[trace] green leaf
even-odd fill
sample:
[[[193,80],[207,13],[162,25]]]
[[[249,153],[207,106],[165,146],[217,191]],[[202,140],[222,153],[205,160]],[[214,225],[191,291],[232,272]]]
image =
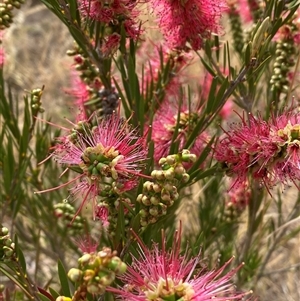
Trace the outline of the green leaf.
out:
[[[2,262],[0,262],[0,272],[6,276],[9,279],[25,293],[30,300],[32,300],[33,296],[31,296],[30,292],[28,292],[27,288],[27,284],[25,285],[12,274],[12,271],[9,271],[5,269]]]
[[[45,295],[41,293],[37,293],[37,295],[40,299],[42,301],[54,301],[54,299],[51,299],[46,296]]]
[[[57,291],[50,287],[49,286],[49,290],[54,299],[55,299],[61,295],[57,292]]]
[[[199,170],[197,170],[190,175],[190,178],[194,181],[192,182],[196,182],[209,176],[211,176],[215,174],[217,170],[217,164],[212,167],[207,169],[202,172],[199,172]]]
[[[17,259],[21,267],[22,271],[24,274],[25,276],[26,274],[26,263],[24,255],[22,251],[19,246],[18,239],[19,238],[15,235],[14,239],[16,252],[17,254]]]
[[[58,273],[61,285],[62,290],[62,294],[67,297],[71,297],[71,295],[70,291],[68,278],[64,267],[61,261],[59,259],[58,262]]]

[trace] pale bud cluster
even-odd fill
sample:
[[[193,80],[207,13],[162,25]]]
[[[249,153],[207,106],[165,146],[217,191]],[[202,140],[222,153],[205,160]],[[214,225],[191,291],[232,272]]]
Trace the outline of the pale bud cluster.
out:
[[[7,228],[0,225],[1,226],[0,231],[0,261],[8,261],[14,259],[15,251],[15,245],[11,238],[10,237],[9,232]]]
[[[75,45],[73,49],[72,50],[68,50],[67,53],[68,56],[72,56],[74,59],[75,65],[75,69],[80,72],[80,77],[82,81],[88,85],[94,84],[96,80],[99,73],[97,67],[93,64],[91,63],[90,59],[85,56],[83,52],[79,46]]]
[[[88,95],[85,101],[86,109],[89,109],[90,113],[98,111],[99,115],[110,115],[115,111],[118,106],[119,102],[119,95],[115,86],[110,84],[110,87],[105,87],[101,82],[100,78],[99,69],[93,64],[89,58],[85,56],[82,50],[76,45],[73,50],[68,50],[67,54],[74,57],[75,64],[75,68],[79,73],[80,78],[86,86],[86,90],[88,91]]]
[[[42,113],[45,111],[43,107],[42,106],[41,98],[43,93],[43,89],[34,89],[30,91],[31,97],[31,104],[32,112],[34,116],[37,116],[38,113]]]
[[[65,225],[73,229],[74,230],[79,230],[83,229],[84,226],[82,217],[78,216],[80,215],[74,216],[76,215],[76,211],[74,207],[69,203],[67,201],[63,201],[62,203],[55,204],[54,207],[54,213],[56,217],[60,219],[63,223]]]
[[[116,251],[112,252],[110,248],[105,247],[97,253],[89,253],[85,254],[80,258],[78,260],[78,268],[71,268],[68,273],[68,276],[71,281],[75,283],[77,289],[72,299],[64,296],[59,296],[55,301],[80,300],[84,300],[87,293],[95,295],[100,295],[104,293],[107,287],[111,285],[115,279],[116,275],[120,275],[125,273],[127,268],[126,264],[122,262],[120,258],[116,255]]]
[[[183,162],[196,162],[196,156],[187,150],[183,150],[181,153],[174,155],[169,155],[160,159],[158,164],[161,166],[161,170],[153,170],[151,174],[153,181],[146,181],[143,185],[143,193],[138,195],[137,200],[143,206],[139,213],[141,226],[144,227],[150,224],[156,223],[160,217],[167,214],[168,207],[169,209],[179,197],[179,195],[177,187],[180,182],[187,183],[190,177],[183,166]]]
[[[74,143],[78,142],[78,139],[81,134],[83,135],[87,132],[91,131],[92,127],[92,125],[86,121],[81,121],[83,120],[79,121],[78,121],[74,128],[71,129],[71,133],[68,137],[69,140]]]
[[[126,208],[129,207],[133,207],[133,204],[132,204],[130,199],[128,198],[118,197],[115,201],[109,204],[109,213],[108,220],[109,224],[108,228],[108,232],[111,237],[115,236],[118,223],[120,206],[121,202],[123,205],[123,209],[124,217],[123,221],[125,230],[125,232],[129,231],[130,226],[130,222],[132,218],[132,213]]]
[[[3,0],[3,3],[1,0],[0,7],[0,30],[4,30],[6,28],[10,27],[10,24],[13,23],[13,14],[12,12],[14,8],[20,9],[21,5],[26,1],[22,0]]]

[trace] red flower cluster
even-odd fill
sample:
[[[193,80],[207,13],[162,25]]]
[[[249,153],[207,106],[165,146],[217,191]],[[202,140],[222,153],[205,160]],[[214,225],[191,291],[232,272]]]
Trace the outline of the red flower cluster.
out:
[[[291,180],[296,186],[300,179],[300,113],[290,110],[278,116],[274,116],[268,121],[264,121],[260,116],[256,117],[250,114],[248,120],[245,120],[245,116],[241,116],[241,123],[232,125],[230,131],[225,131],[226,137],[220,140],[215,149],[215,158],[225,166],[229,176],[233,176],[235,179],[234,187],[241,185],[246,181],[248,175],[252,175],[253,179],[264,185],[268,190],[278,183],[286,184]]]

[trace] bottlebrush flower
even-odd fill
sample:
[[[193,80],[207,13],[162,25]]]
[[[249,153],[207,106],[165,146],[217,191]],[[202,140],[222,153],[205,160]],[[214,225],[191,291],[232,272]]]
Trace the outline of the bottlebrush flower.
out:
[[[157,17],[158,25],[164,35],[167,45],[171,48],[185,49],[187,41],[191,45],[192,49],[197,50],[201,49],[203,44],[203,40],[210,37],[211,33],[219,31],[219,22],[222,12],[226,9],[225,1],[221,0],[212,1],[196,0],[151,0],[150,2]]]
[[[139,1],[123,0],[100,1],[96,0],[78,0],[79,4],[79,8],[83,16],[87,18],[108,24],[116,25],[123,22],[124,27],[125,31],[130,38],[136,39],[140,35],[140,31],[137,19],[139,11],[136,7]]]
[[[178,104],[175,104],[170,101],[165,100],[157,112],[155,116],[154,120],[152,124],[152,139],[155,143],[154,156],[155,161],[158,162],[160,158],[165,157],[169,154],[173,136],[175,131],[177,122],[178,114]],[[175,142],[179,142],[179,152],[183,149],[189,135],[192,131],[198,119],[199,114],[196,110],[190,112],[187,106],[183,104],[180,108],[180,112],[178,132]],[[190,149],[191,153],[195,154],[197,157],[201,154],[209,138],[208,134],[204,132],[198,136]]]
[[[116,114],[112,114],[106,118],[97,121],[97,125],[93,127],[87,122],[83,122],[69,133],[69,135],[58,138],[58,142],[50,156],[54,157],[59,163],[67,165],[67,169],[72,169],[81,173],[77,177],[65,184],[58,187],[39,192],[39,193],[49,191],[74,182],[81,181],[70,190],[71,194],[76,198],[83,197],[82,203],[79,210],[80,210],[87,200],[93,200],[94,210],[97,204],[97,199],[112,194],[120,194],[127,190],[133,189],[137,184],[143,168],[146,157],[147,151],[145,147],[144,138],[139,136],[136,130],[132,129],[127,122],[122,119]]]
[[[101,52],[104,57],[109,57],[109,56],[114,54],[118,49],[120,45],[121,37],[118,33],[114,33],[106,37],[106,39],[104,39],[104,42],[101,48]]]
[[[165,66],[169,63],[171,75],[168,82],[164,84],[165,93],[174,95],[178,94],[181,85],[185,82],[187,82],[188,76],[183,70],[190,65],[194,56],[190,53],[183,53],[176,51],[170,49],[164,45],[156,45],[152,42],[144,42],[138,51],[139,57],[142,57],[145,62],[143,62],[144,70],[144,75],[143,79],[141,78],[142,85],[141,86],[141,93],[146,90],[152,80],[154,84],[157,84],[158,80],[161,76],[161,68],[162,62]]]
[[[91,97],[91,90],[87,84],[83,82],[81,78],[79,76],[78,72],[73,69],[72,71],[71,69],[71,83],[72,87],[64,89],[65,92],[75,98],[75,104],[79,109],[79,110],[83,113],[78,116],[80,120],[85,119],[86,119],[85,109],[84,105]]]
[[[88,254],[95,253],[99,245],[99,242],[98,242],[92,238],[90,234],[87,234],[87,235],[79,237],[76,240],[75,238],[75,243],[76,245],[83,254]]]
[[[233,210],[237,212],[242,212],[246,207],[248,205],[251,198],[251,191],[249,187],[249,182],[247,181],[242,183],[235,189],[230,189],[228,193],[228,198],[226,201],[226,207]],[[236,183],[233,183],[235,182],[231,183],[230,187]]]
[[[236,183],[232,186],[240,185],[247,180],[247,176],[251,175],[253,179],[264,185],[268,190],[278,183],[286,184],[291,180],[296,186],[300,179],[300,113],[289,110],[276,117],[274,116],[267,122],[263,120],[260,116],[254,117],[251,113],[247,122],[245,116],[241,116],[241,123],[232,125],[230,130],[225,132],[226,136],[222,138],[215,148],[215,158],[224,165],[228,174],[234,177]]]
[[[170,300],[203,301],[212,299],[221,301],[230,300],[242,300],[246,293],[236,293],[231,280],[235,273],[241,268],[242,264],[238,267],[221,276],[234,258],[232,258],[220,268],[211,271],[198,267],[201,262],[200,255],[189,259],[187,253],[180,255],[181,231],[175,233],[171,251],[166,251],[166,239],[164,235],[162,245],[161,251],[156,243],[150,251],[140,240],[139,243],[139,258],[132,255],[132,264],[128,266],[125,274],[118,277],[125,284],[117,288],[110,287],[106,290],[113,292],[122,300],[139,301]]]

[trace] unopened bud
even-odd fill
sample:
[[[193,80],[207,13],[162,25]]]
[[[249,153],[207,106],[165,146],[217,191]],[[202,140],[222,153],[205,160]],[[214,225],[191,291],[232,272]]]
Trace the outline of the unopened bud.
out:
[[[78,282],[81,279],[82,275],[82,271],[76,268],[71,268],[68,273],[69,274],[67,274],[70,280],[74,282]]]

